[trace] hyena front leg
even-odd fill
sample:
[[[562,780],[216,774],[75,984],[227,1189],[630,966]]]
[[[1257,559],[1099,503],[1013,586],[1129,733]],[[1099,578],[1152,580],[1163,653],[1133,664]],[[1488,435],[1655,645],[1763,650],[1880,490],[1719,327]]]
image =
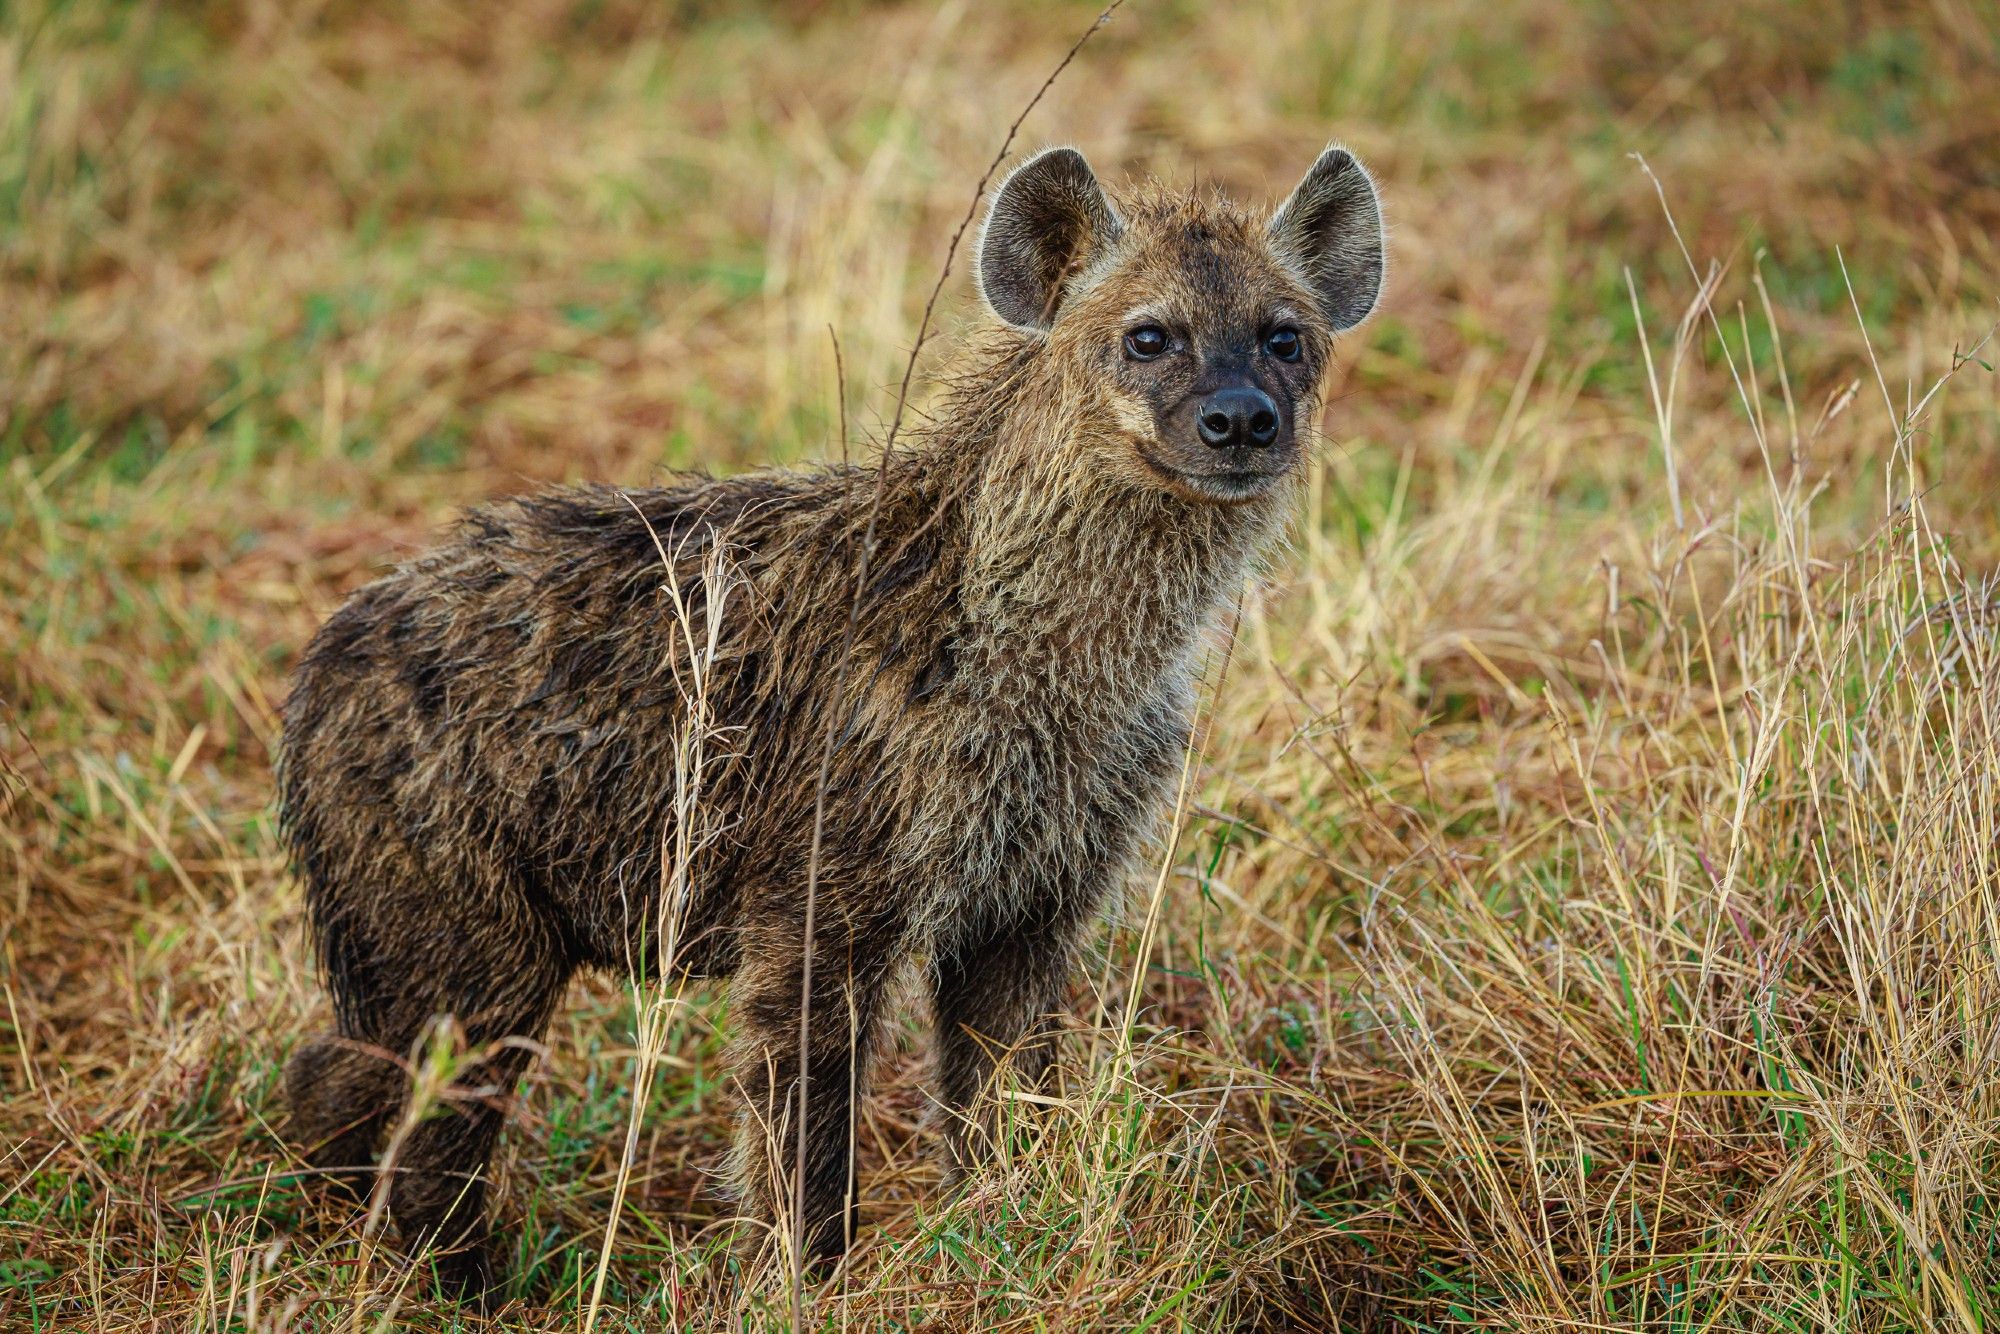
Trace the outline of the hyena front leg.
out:
[[[1010,1062],[1018,1078],[1032,1089],[1045,1083],[1086,919],[1082,912],[1068,909],[1026,917],[941,946],[932,964],[935,1057],[950,1173],[959,1178],[990,1153],[997,1128],[997,1084],[1003,1060]]]
[[[803,1222],[802,1250],[809,1264],[830,1261],[845,1253],[855,1227],[853,1120],[877,1038],[885,992],[900,957],[900,932],[887,923],[824,922],[816,929],[808,1028],[800,1028],[805,955],[798,921],[784,925],[747,934],[743,959],[731,987],[731,1014],[735,1029],[733,1066],[740,1105],[733,1169],[746,1216],[791,1236],[795,1218]],[[804,1180],[798,1180],[800,1141],[800,1057],[804,1054]],[[790,949],[775,943],[791,935]]]

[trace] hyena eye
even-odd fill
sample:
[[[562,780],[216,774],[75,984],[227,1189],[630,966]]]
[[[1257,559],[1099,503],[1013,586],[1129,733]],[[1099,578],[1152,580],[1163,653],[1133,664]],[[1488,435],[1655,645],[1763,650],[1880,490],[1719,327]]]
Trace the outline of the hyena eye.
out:
[[[1165,331],[1158,326],[1148,325],[1131,330],[1125,335],[1124,342],[1128,355],[1136,360],[1152,360],[1168,350],[1169,338]]]
[[[1300,359],[1302,348],[1300,337],[1296,329],[1280,328],[1268,335],[1265,341],[1265,348],[1272,355],[1283,361],[1294,362]]]

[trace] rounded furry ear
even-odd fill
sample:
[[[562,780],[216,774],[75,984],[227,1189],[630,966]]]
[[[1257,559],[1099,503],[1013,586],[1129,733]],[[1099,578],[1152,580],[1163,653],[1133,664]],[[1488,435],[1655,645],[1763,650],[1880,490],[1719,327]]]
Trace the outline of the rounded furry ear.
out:
[[[1322,311],[1338,332],[1352,329],[1373,311],[1382,287],[1385,267],[1383,222],[1376,189],[1366,169],[1345,149],[1337,145],[1328,147],[1268,224],[1273,245],[1283,257],[1298,266],[1318,296]]]
[[[1001,319],[1017,328],[1046,330],[1052,323],[1068,282],[1099,250],[1120,235],[1121,224],[1084,157],[1073,148],[1048,148],[1016,168],[999,187],[983,228],[978,252],[977,277],[984,300]]]

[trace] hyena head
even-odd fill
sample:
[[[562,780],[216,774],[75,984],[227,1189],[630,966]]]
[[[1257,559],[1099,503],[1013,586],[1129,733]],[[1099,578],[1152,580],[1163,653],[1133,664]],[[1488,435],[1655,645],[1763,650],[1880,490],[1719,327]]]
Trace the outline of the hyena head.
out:
[[[1059,379],[1066,472],[1081,469],[1204,504],[1235,505],[1273,492],[1297,472],[1317,419],[1319,390],[1334,336],[1360,323],[1376,305],[1384,270],[1383,228],[1375,188],[1354,156],[1336,145],[1323,153],[1291,196],[1268,217],[1252,215],[1225,200],[1149,189],[1112,201],[1075,149],[1052,148],[1027,161],[1003,182],[988,215],[979,250],[978,279],[987,304],[1009,325],[1044,344]]]

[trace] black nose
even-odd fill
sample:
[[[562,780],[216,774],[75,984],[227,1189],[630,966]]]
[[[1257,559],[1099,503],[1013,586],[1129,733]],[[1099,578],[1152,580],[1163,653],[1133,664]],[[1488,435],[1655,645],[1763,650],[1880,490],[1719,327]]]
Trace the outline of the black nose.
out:
[[[1277,438],[1280,422],[1276,405],[1268,394],[1254,387],[1239,386],[1220,390],[1209,396],[1200,406],[1197,421],[1198,432],[1208,445],[1218,448],[1241,446],[1263,447],[1272,444]]]

